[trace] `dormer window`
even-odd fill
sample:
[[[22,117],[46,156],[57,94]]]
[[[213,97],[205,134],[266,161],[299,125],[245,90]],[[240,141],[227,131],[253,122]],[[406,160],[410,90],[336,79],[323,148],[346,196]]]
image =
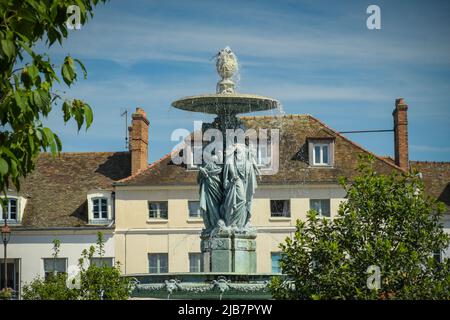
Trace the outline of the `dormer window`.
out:
[[[113,219],[113,207],[112,194],[110,191],[94,190],[88,194],[87,198],[88,202],[88,208],[89,224],[109,224]]]
[[[6,212],[3,211],[3,206],[0,206],[0,215],[2,220],[7,219],[8,221],[12,220],[13,221],[17,221],[18,215],[18,203],[17,199],[13,198],[8,198],[8,200],[6,206]]]
[[[26,204],[26,199],[20,196],[16,195],[8,195],[7,200],[5,204],[5,208],[0,204],[0,220],[3,224],[5,217],[8,224],[20,224],[22,219],[23,214],[23,210]]]
[[[334,152],[334,140],[328,139],[311,139],[308,141],[309,147],[309,160],[310,166],[333,166]]]

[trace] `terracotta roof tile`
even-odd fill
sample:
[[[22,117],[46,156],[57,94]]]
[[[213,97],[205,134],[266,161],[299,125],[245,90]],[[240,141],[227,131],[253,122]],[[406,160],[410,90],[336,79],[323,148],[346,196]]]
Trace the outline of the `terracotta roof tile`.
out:
[[[419,161],[410,161],[411,168],[418,170],[422,174],[422,178],[425,185],[426,192],[430,195],[441,201],[445,204],[447,208],[447,212],[450,213],[450,162],[441,162]]]
[[[62,153],[54,159],[49,153],[40,153],[35,170],[22,182],[20,194],[27,198],[27,202],[22,220],[22,227],[33,228],[64,227],[72,227],[87,226],[87,203],[86,198],[89,190],[96,189],[113,190],[112,183],[130,175],[130,154],[126,152],[88,152],[86,153]]]
[[[375,155],[328,127],[324,123],[309,115],[289,115],[287,116],[245,116],[241,118],[248,128],[280,128],[280,169],[277,174],[262,176],[261,183],[271,184],[302,183],[312,182],[325,183],[336,183],[341,176],[345,176],[351,179],[356,173],[358,159],[357,154],[372,154],[375,158],[375,167],[377,171],[385,173],[403,170],[387,159]],[[118,185],[195,185],[197,172],[187,170],[181,166],[174,165],[171,161],[170,153],[154,163],[148,168],[136,175],[116,183]],[[311,168],[308,163],[307,151],[307,138],[333,138],[335,142],[335,164],[333,168]]]

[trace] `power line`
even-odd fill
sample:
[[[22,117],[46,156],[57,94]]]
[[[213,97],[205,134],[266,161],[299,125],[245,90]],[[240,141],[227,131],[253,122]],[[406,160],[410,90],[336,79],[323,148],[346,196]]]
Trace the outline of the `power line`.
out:
[[[394,129],[382,129],[380,130],[365,130],[347,131],[342,131],[338,132],[341,134],[356,133],[369,133],[386,132],[394,132]]]

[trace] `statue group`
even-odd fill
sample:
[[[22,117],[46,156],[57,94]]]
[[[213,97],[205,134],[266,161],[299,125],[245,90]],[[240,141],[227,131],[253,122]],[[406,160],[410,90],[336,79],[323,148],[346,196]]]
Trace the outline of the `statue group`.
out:
[[[217,233],[247,233],[253,230],[250,225],[251,209],[252,201],[257,185],[257,176],[259,172],[254,154],[247,145],[239,144],[235,144],[225,150],[225,157],[219,152],[208,159],[204,159],[203,164],[199,167],[198,182],[200,189],[200,209],[204,220],[205,228],[202,234],[205,236],[212,236]]]

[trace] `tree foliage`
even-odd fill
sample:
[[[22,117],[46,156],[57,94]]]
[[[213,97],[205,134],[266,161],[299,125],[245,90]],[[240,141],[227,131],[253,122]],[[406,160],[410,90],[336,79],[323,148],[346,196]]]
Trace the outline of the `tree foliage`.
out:
[[[132,285],[129,278],[121,277],[119,263],[114,266],[109,266],[104,263],[97,265],[90,262],[92,258],[96,257],[103,258],[104,252],[104,243],[103,234],[99,232],[96,247],[92,246],[87,250],[83,250],[78,264],[79,268],[79,273],[77,277],[71,278],[65,273],[55,273],[50,275],[45,279],[38,277],[28,284],[24,285],[22,298],[26,300],[123,300],[128,299],[132,288]],[[53,258],[57,259],[59,252],[59,241],[55,240],[53,250]]]
[[[315,211],[310,211],[307,216],[307,221],[298,221],[294,237],[286,239],[285,243],[281,244],[282,254],[280,263],[283,271],[288,277],[288,281],[284,281],[280,278],[273,279],[270,285],[274,297],[278,299],[450,299],[450,262],[448,258],[438,261],[433,255],[446,249],[450,241],[449,236],[443,231],[442,216],[445,210],[444,205],[429,197],[424,192],[424,185],[416,173],[383,175],[375,172],[369,157],[369,161],[362,161],[359,169],[360,175],[351,183],[343,178],[341,182],[347,193],[346,200],[340,205],[337,216],[332,220],[320,217]],[[378,266],[380,271],[379,287],[374,286],[369,277],[368,270],[369,266]]]
[[[104,263],[99,265],[91,264],[86,269],[86,262],[91,260],[95,255],[95,249],[92,245],[89,251],[83,250],[82,257],[79,261],[80,273],[80,285],[79,294],[83,299],[92,300],[123,300],[129,298],[131,287],[131,283],[129,278],[120,277],[120,265],[118,262],[115,267],[111,267]],[[97,250],[98,257],[102,258],[104,255],[104,243],[102,233],[98,233]]]
[[[33,170],[37,156],[41,150],[50,150],[54,155],[62,149],[61,142],[57,135],[49,128],[42,125],[42,120],[48,116],[53,106],[61,105],[64,123],[74,118],[80,130],[84,123],[87,129],[91,124],[93,119],[91,107],[82,100],[69,98],[54,90],[55,83],[61,83],[61,78],[69,88],[78,78],[78,67],[86,78],[86,69],[78,59],[66,56],[60,67],[52,63],[48,54],[35,52],[34,46],[39,42],[45,42],[49,48],[57,41],[60,45],[68,35],[68,28],[66,24],[68,17],[67,10],[70,5],[77,5],[80,9],[80,21],[83,25],[93,14],[93,7],[103,0],[3,0],[0,3],[0,156],[0,191],[5,193],[11,182],[20,190],[20,178],[24,177]]]

